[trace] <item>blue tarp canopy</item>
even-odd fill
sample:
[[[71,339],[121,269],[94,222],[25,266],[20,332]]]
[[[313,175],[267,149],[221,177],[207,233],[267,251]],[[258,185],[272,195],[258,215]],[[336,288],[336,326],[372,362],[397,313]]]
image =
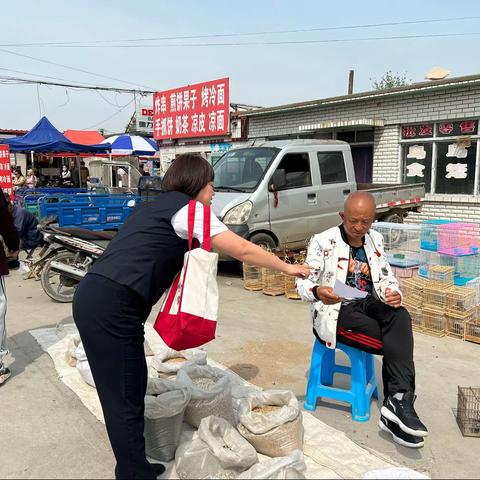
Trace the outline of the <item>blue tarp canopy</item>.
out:
[[[65,137],[61,132],[56,129],[46,117],[42,117],[39,121],[28,133],[23,136],[14,138],[0,140],[0,143],[10,145],[10,152],[19,152],[52,153],[56,152],[75,153],[109,153],[111,149],[111,144],[91,145],[86,145],[74,143]]]

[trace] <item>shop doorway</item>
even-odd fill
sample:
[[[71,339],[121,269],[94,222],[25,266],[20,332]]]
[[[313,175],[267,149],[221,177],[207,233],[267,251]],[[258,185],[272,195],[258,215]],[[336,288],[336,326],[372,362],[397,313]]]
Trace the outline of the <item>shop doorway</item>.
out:
[[[357,183],[372,183],[373,165],[373,146],[361,146],[357,147],[353,146],[351,148],[355,176]]]

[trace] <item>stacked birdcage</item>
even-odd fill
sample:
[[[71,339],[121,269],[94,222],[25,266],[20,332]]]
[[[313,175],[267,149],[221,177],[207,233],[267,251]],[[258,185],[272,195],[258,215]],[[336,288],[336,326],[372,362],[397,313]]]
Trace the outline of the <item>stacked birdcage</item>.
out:
[[[401,282],[401,288],[403,296],[403,305],[408,311],[412,319],[412,325],[415,330],[420,331],[424,330],[423,307],[424,296],[423,292],[428,283],[426,279],[416,276],[411,278],[405,279]]]
[[[438,252],[445,255],[456,256],[475,255],[479,253],[480,249],[480,224],[470,223],[455,222],[453,223],[445,224],[438,226]]]
[[[480,224],[453,222],[442,220],[430,220],[422,223],[422,228],[420,244],[421,248],[419,274],[426,278],[431,278],[430,272],[432,268],[440,266],[454,268],[454,285],[462,286],[480,275]]]
[[[429,268],[429,273],[428,277],[430,282],[429,283],[432,288],[437,287],[440,289],[443,289],[449,287],[453,287],[454,283],[454,277],[455,271],[454,267],[447,265],[434,265]]]
[[[443,336],[446,331],[446,311],[449,291],[452,287],[453,283],[451,284],[447,283],[443,284],[437,280],[434,282],[429,282],[423,291],[424,300],[422,310],[423,310],[424,332],[437,336]]]
[[[296,277],[288,275],[284,275],[284,289],[286,297],[289,299],[299,300],[301,298],[297,290],[296,285]],[[305,252],[299,252],[301,253],[286,255],[285,260],[288,263],[299,264],[303,264],[305,260]]]
[[[471,322],[476,320],[477,312],[477,293],[475,289],[463,287],[453,287],[449,292],[447,297],[446,320],[446,331],[447,335],[463,339],[465,335],[465,326],[467,322]]]
[[[381,222],[375,222],[372,226],[373,229],[382,234],[384,241],[384,247],[385,253],[391,266],[395,268],[397,276],[401,278],[409,278],[413,277],[420,262],[420,226],[408,224]]]
[[[438,230],[439,226],[444,224],[453,223],[449,220],[441,219],[433,219],[429,220],[422,221],[421,227],[420,248],[425,251],[437,252],[438,248]]]

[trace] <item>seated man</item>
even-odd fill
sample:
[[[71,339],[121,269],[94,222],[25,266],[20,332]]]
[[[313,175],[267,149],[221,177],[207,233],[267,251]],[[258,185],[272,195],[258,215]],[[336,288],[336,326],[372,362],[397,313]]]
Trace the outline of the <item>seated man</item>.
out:
[[[428,435],[427,429],[419,419],[414,409],[415,373],[413,358],[413,339],[411,319],[407,310],[401,306],[402,299],[397,281],[393,274],[384,252],[382,235],[370,229],[375,216],[376,207],[374,197],[365,192],[354,192],[348,198],[340,215],[343,221],[341,225],[314,236],[309,244],[306,263],[315,268],[308,279],[297,279],[297,288],[302,298],[310,303],[315,336],[329,348],[334,349],[337,341],[370,353],[383,355],[383,367],[382,371],[384,398],[379,425],[381,429],[391,434],[394,441],[404,446],[415,448],[423,446],[423,437]],[[366,298],[359,300],[349,300],[338,297],[332,288],[338,278],[340,282],[369,293]]]

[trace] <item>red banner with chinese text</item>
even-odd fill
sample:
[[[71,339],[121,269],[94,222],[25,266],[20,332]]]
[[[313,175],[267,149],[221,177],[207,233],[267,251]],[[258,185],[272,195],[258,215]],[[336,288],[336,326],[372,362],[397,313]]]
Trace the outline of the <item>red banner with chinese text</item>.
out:
[[[10,151],[8,145],[0,145],[0,185],[4,193],[8,194],[13,201],[13,191],[12,176],[10,158]]]
[[[229,133],[229,77],[155,93],[153,100],[153,118],[154,140],[196,137],[207,137],[223,135]]]

